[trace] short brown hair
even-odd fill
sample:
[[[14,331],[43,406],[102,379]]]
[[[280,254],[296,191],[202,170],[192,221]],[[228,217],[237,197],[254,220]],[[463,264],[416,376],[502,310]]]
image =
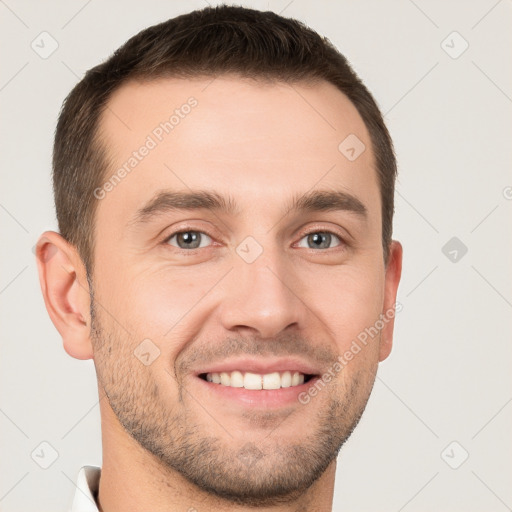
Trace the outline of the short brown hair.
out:
[[[330,82],[349,98],[358,111],[369,131],[379,180],[382,205],[382,240],[385,264],[387,262],[392,233],[396,163],[392,142],[376,102],[345,59],[328,40],[298,21],[282,17],[272,12],[264,12],[241,7],[223,5],[194,11],[145,29],[127,41],[108,60],[89,70],[66,98],[59,117],[55,137],[53,160],[53,183],[57,218],[61,235],[77,248],[89,275],[93,267],[95,213],[98,202],[93,192],[102,182],[108,167],[108,153],[98,135],[99,120],[113,92],[130,79],[149,80],[162,77],[189,78],[230,74],[251,78],[287,82]]]

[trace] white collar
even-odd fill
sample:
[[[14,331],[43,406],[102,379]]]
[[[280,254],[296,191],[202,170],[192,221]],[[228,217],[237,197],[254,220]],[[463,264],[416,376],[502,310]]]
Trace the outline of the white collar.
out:
[[[80,470],[77,479],[76,489],[70,512],[99,512],[96,499],[98,493],[101,468],[96,466],[83,466]]]

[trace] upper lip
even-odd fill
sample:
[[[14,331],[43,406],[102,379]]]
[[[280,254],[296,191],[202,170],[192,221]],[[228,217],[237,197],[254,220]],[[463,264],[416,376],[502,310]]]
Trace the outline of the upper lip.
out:
[[[320,373],[318,369],[313,366],[309,363],[297,358],[260,359],[248,358],[237,358],[210,364],[201,368],[194,373],[197,375],[212,373],[231,372],[237,370],[243,372],[247,372],[263,374],[288,371],[292,372],[296,371],[306,375],[316,375]]]

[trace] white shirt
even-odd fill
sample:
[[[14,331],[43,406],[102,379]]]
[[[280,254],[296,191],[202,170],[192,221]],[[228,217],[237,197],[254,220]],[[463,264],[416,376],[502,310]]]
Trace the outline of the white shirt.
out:
[[[101,468],[96,466],[83,466],[80,470],[77,479],[77,486],[71,508],[69,512],[99,512],[96,499],[98,493]]]

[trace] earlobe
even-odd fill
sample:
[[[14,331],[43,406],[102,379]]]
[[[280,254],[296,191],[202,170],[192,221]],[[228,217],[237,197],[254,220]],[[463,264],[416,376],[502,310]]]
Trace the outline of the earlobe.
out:
[[[393,341],[394,321],[396,313],[400,310],[396,306],[396,302],[397,292],[401,276],[402,267],[403,249],[401,243],[393,240],[391,243],[389,257],[385,272],[385,292],[383,310],[382,312],[384,325],[381,332],[379,359],[380,362],[387,358],[391,352]]]
[[[55,232],[48,231],[41,235],[36,246],[36,256],[41,288],[47,310],[52,321],[62,337],[65,350],[70,355],[78,359],[90,359],[94,356],[90,339],[90,305],[89,288],[86,276],[85,268],[75,248],[71,245],[59,234]]]

